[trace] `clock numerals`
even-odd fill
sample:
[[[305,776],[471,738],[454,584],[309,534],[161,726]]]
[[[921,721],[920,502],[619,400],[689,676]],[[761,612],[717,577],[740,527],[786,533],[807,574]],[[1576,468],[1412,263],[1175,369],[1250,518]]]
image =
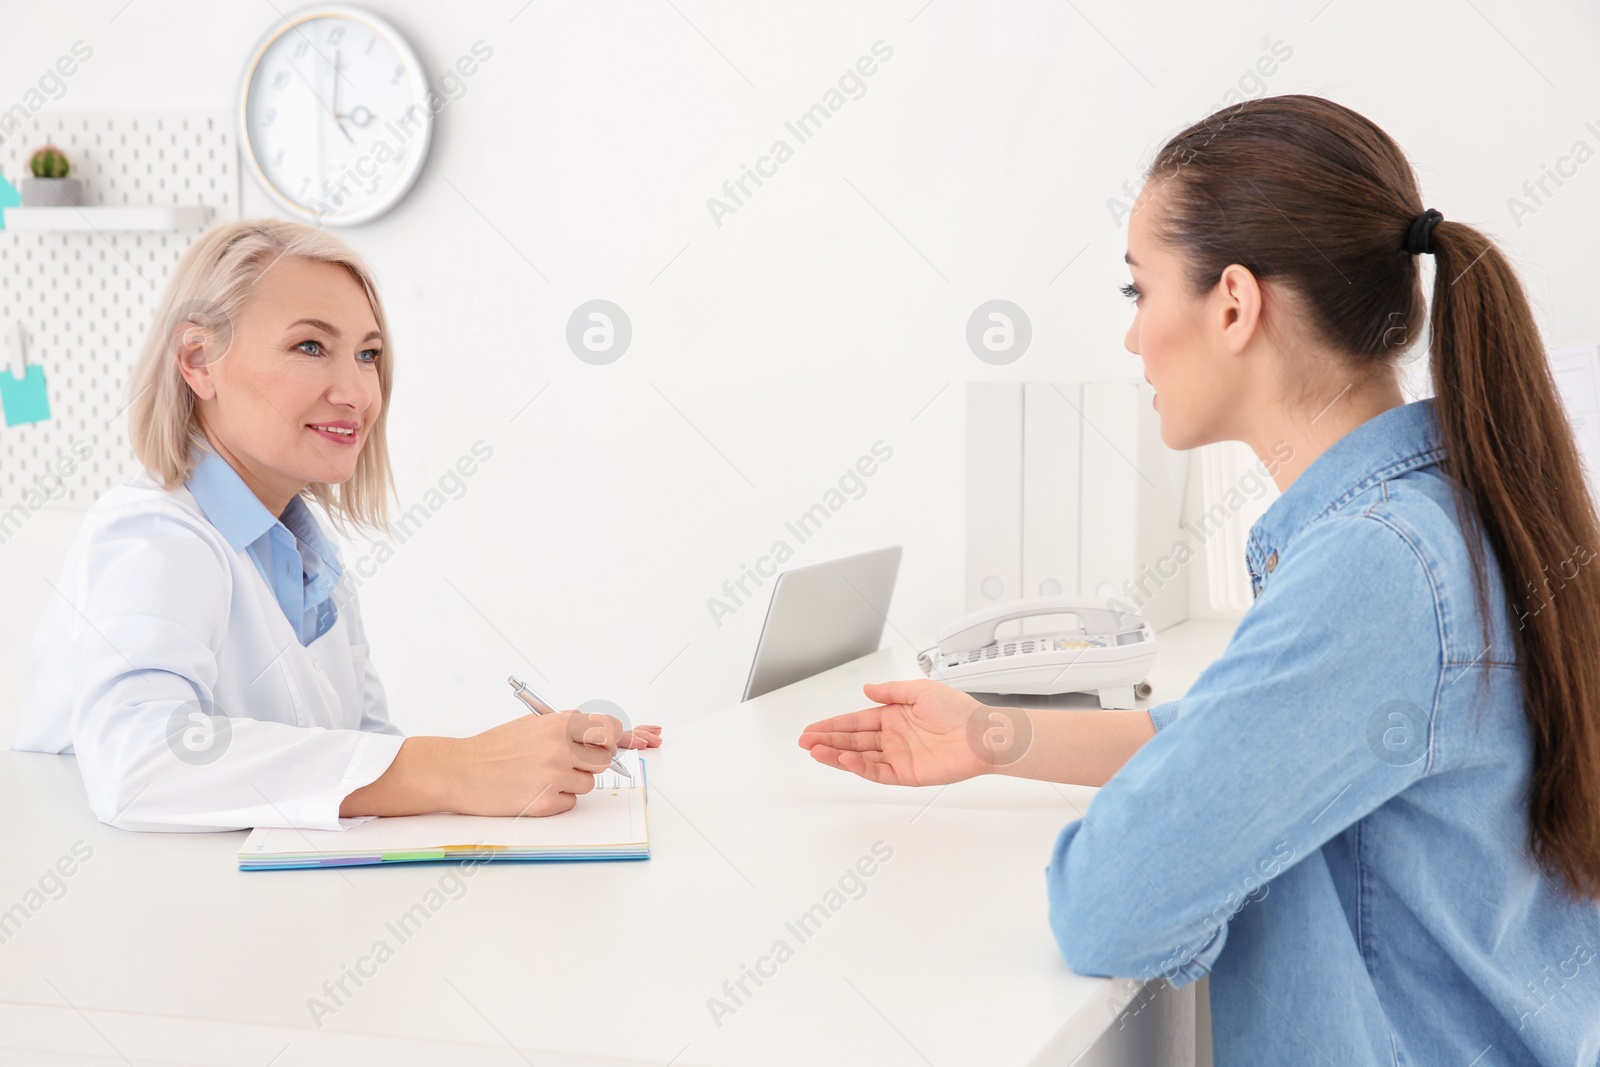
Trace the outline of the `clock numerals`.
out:
[[[280,90],[286,85],[289,80],[291,75],[289,70],[286,68],[281,70],[272,78],[271,83],[272,87],[276,90]]]
[[[391,79],[391,84],[399,84],[405,76],[405,69],[403,65],[397,65],[394,70],[394,73]]]
[[[271,126],[276,120],[278,113],[276,107],[269,107],[263,112],[262,119],[262,124],[263,128]]]
[[[273,158],[273,168],[281,167],[286,155],[286,148],[279,148]]]
[[[302,36],[292,52],[292,57],[296,60],[303,59],[310,47],[310,41]]]
[[[326,39],[326,43],[330,45],[338,45],[343,39],[347,28],[341,24],[331,29]]]

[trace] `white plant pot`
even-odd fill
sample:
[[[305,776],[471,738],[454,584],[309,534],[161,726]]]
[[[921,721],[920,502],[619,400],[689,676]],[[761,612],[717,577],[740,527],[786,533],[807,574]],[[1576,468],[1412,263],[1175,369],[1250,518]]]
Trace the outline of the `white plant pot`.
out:
[[[82,184],[78,178],[35,178],[29,177],[22,182],[21,194],[23,207],[49,207],[82,206]]]

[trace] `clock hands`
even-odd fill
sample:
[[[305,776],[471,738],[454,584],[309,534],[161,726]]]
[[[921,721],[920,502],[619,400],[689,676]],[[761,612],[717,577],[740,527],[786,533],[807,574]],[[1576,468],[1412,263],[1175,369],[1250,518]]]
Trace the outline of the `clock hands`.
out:
[[[332,114],[340,130],[353,145],[356,141],[342,122],[347,118],[357,126],[364,128],[376,117],[365,105],[358,105],[349,113],[339,112],[337,103],[338,83],[341,76],[340,67],[343,53],[336,51],[334,88],[331,104]]]
[[[341,115],[338,110],[337,105],[338,86],[341,75],[340,66],[342,59],[342,52],[336,50],[333,91],[331,103],[332,114],[340,131],[353,146],[357,142],[343,124]]]

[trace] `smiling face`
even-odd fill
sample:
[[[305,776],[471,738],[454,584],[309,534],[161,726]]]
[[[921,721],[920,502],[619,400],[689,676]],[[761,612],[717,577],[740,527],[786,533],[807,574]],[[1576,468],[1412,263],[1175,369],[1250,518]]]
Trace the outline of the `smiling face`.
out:
[[[274,515],[280,515],[290,500],[312,482],[345,483],[356,473],[358,457],[383,409],[378,365],[383,356],[383,343],[373,310],[360,283],[341,265],[299,257],[282,257],[263,273],[233,326],[231,342],[224,353],[201,342],[196,332],[180,329],[175,336],[183,376],[195,395],[200,424],[210,441]]]
[[[1241,266],[1229,266],[1212,290],[1200,296],[1193,295],[1180,251],[1159,238],[1161,194],[1145,187],[1129,220],[1127,261],[1133,280],[1123,291],[1135,300],[1135,315],[1124,341],[1126,349],[1142,358],[1146,378],[1156,389],[1162,441],[1171,448],[1182,450],[1221,440],[1242,439],[1243,429],[1240,414],[1262,384],[1250,370],[1260,362],[1249,358],[1260,342],[1261,289],[1253,276]]]

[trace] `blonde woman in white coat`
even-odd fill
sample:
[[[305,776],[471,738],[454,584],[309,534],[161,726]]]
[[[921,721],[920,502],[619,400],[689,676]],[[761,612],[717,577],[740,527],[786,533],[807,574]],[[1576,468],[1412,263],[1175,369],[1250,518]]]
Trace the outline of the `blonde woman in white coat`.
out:
[[[385,434],[394,358],[383,309],[369,270],[342,240],[309,226],[265,218],[223,225],[202,236],[177,266],[135,371],[129,421],[134,449],[147,474],[104,495],[87,514],[34,642],[32,687],[15,748],[76,754],[91,807],[101,820],[128,829],[178,831],[261,826],[338,829],[370,816],[446,811],[484,815],[553,815],[571,808],[618,748],[659,745],[658,726],[627,731],[610,716],[523,715],[473,737],[404,737],[389,719],[385,693],[369,661],[357,597],[311,505],[342,523],[381,528],[392,483]]]

